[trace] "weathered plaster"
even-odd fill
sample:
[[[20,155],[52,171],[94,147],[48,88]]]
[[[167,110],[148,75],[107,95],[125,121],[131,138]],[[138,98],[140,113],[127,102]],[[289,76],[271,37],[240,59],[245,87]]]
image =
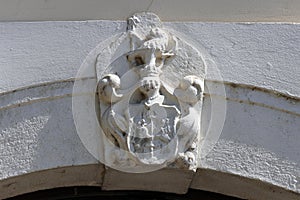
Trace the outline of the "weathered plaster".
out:
[[[201,129],[206,130],[209,124],[210,108],[210,98],[221,98],[227,101],[228,106],[226,120],[220,140],[210,154],[200,160],[200,168],[215,170],[221,173],[235,174],[245,178],[257,180],[292,191],[299,192],[299,163],[298,144],[299,140],[298,129],[294,125],[299,123],[299,99],[287,102],[284,96],[278,96],[259,88],[255,89],[244,86],[226,84],[227,97],[216,94],[205,95],[203,115],[204,122]],[[32,172],[66,166],[75,166],[85,164],[98,164],[82,145],[80,140],[76,133],[72,118],[70,95],[73,81],[51,83],[7,93],[0,96],[4,103],[0,109],[1,123],[1,159],[1,179],[9,180],[14,177]],[[123,184],[112,185],[107,183],[114,183],[117,179],[109,179],[105,178],[105,189],[134,189],[134,183],[130,182],[131,186]],[[227,191],[207,187],[197,181],[202,176],[197,174],[191,186],[195,188],[203,188],[224,193]],[[19,194],[28,190],[20,190],[25,186],[15,183],[15,189],[5,195]],[[148,185],[150,190],[156,188],[157,183],[149,179]],[[205,84],[214,85],[219,83],[209,81]],[[174,191],[174,186],[165,189],[167,191]],[[42,188],[50,188],[45,181]],[[111,178],[117,175],[110,170]],[[178,177],[188,176],[178,172]],[[119,174],[125,180],[129,180],[125,175]],[[136,189],[148,189],[137,185]],[[248,197],[237,193],[241,197]],[[264,97],[267,101],[261,102]],[[279,107],[286,104],[283,109]],[[6,191],[5,186],[1,190]],[[251,185],[257,183],[246,183]],[[9,102],[16,102],[10,105]],[[228,194],[232,194],[231,190]]]
[[[268,149],[262,147],[256,144],[251,146],[244,143],[229,140],[221,139],[217,144],[215,148],[203,161],[201,167],[206,168],[213,169],[217,171],[232,173],[238,175],[246,176],[252,179],[255,179],[271,183],[280,187],[292,190],[299,193],[299,186],[300,168],[299,163],[293,161],[288,158],[282,157]]]
[[[233,22],[240,21],[270,21],[277,22],[279,21],[300,22],[300,16],[299,12],[300,6],[299,2],[294,0],[250,0],[185,0],[184,2],[180,0],[165,0],[161,1],[157,0],[112,0],[108,1],[104,0],[85,0],[84,2],[80,0],[49,0],[45,1],[33,0],[0,0],[0,20],[5,21],[9,20],[12,21],[19,20],[23,21],[50,20],[85,20],[98,19],[123,20],[132,14],[138,11],[148,11],[156,13],[165,21],[229,21]]]
[[[216,174],[208,173],[211,180],[217,180],[218,173],[228,175],[235,174],[241,182],[254,186],[258,183],[267,183],[277,188],[274,194],[268,193],[268,198],[277,195],[279,190],[281,195],[300,192],[299,167],[300,163],[299,146],[300,109],[299,105],[300,89],[299,64],[300,25],[294,24],[183,23],[182,23],[164,23],[169,27],[179,32],[182,36],[205,52],[208,66],[216,66],[220,71],[208,69],[206,86],[217,87],[223,81],[219,79],[218,72],[225,82],[226,96],[216,90],[214,94],[205,90],[202,130],[208,130],[210,117],[211,97],[227,103],[227,114],[221,138],[214,149],[205,157],[201,158],[199,168],[205,170],[215,170]],[[85,22],[46,22],[24,23],[0,23],[0,127],[0,179],[8,181],[29,173],[67,166],[76,166],[86,164],[99,164],[95,158],[85,149],[76,132],[73,120],[71,96],[73,83],[76,73],[85,57],[99,42],[125,30],[125,22],[99,21],[89,21]],[[259,197],[232,190],[231,185],[220,180],[218,187],[214,188],[201,182],[201,177],[207,177],[198,172],[194,178],[190,187],[210,190],[248,198],[259,199]],[[6,193],[7,187],[1,186],[0,193],[6,197],[30,191],[18,189]],[[96,75],[91,71],[87,80],[96,81]],[[50,187],[44,181],[42,189]],[[247,180],[256,180],[248,184]],[[92,173],[99,173],[95,168]],[[171,188],[165,188],[167,192]]]
[[[104,166],[97,164],[89,164],[87,165],[80,165],[63,167],[53,168],[46,170],[38,171],[6,179],[1,181],[0,186],[0,199],[18,195],[32,192],[40,190],[50,189],[59,187],[78,186],[99,186],[99,190],[102,183],[102,175],[104,171]]]
[[[15,106],[9,105],[5,106],[0,109],[0,142],[0,158],[1,162],[0,169],[0,175],[2,179],[24,174],[35,171],[40,170],[64,166],[94,163],[98,163],[87,151],[82,145],[76,132],[72,116],[71,98],[66,95],[72,90],[72,82],[66,85],[64,82],[60,84],[55,83],[51,84],[47,87],[43,86],[22,90],[12,93],[1,95],[1,99],[5,100],[10,99],[12,104],[16,99]],[[27,100],[20,104],[20,102],[25,99]],[[55,98],[55,92],[58,97]],[[16,100],[19,96],[20,100]],[[31,99],[35,96],[34,100]]]
[[[166,25],[182,34],[187,40],[207,52],[208,57],[212,58],[215,65],[220,71],[221,76],[225,81],[256,86],[287,93],[293,96],[300,96],[300,74],[299,69],[300,61],[299,57],[300,51],[299,47],[300,41],[300,24],[273,24],[257,23],[253,24],[241,23],[167,23]],[[0,45],[5,48],[0,48],[0,64],[2,72],[0,76],[0,92],[7,91],[36,84],[74,78],[76,73],[87,54],[98,44],[111,36],[124,31],[126,26],[125,22],[103,21],[87,21],[85,22],[54,22],[0,23]],[[208,70],[207,79],[219,79],[214,70]]]

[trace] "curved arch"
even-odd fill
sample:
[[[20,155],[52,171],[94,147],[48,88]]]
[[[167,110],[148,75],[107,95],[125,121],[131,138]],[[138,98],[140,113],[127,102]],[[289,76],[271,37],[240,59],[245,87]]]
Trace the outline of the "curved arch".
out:
[[[151,194],[154,196],[162,198],[165,196],[169,199],[173,197],[184,199],[188,197],[190,199],[198,199],[199,196],[214,199],[236,199],[240,198],[259,199],[289,199],[293,200],[299,198],[298,194],[270,184],[256,180],[213,170],[204,169],[200,169],[195,176],[188,192],[184,195],[178,195],[169,193],[159,192],[152,190],[148,190],[148,192],[139,192],[136,190],[128,190],[121,192],[101,190],[103,182],[103,175],[105,171],[102,165],[96,164],[92,164],[90,165],[70,166],[33,172],[24,175],[18,176],[3,180],[0,183],[0,188],[1,192],[0,197],[2,199],[8,198],[12,200],[25,199],[34,199],[36,193],[41,199],[41,195],[47,195],[47,197],[55,199],[59,196],[51,194],[51,190],[54,193],[56,189],[65,188],[57,191],[60,191],[60,198],[65,195],[69,198],[74,197],[90,197],[88,198],[103,196],[113,196],[115,193],[119,198],[121,194],[126,194],[126,196],[136,194],[137,196]],[[85,190],[81,190],[77,188],[85,188]],[[204,192],[205,191],[215,192],[214,193]],[[72,194],[75,188],[76,192]],[[138,188],[139,183],[136,183]]]
[[[233,83],[225,83],[226,97],[215,94],[206,94],[203,118],[209,113],[209,98],[220,98],[228,102],[228,113],[221,139],[212,153],[203,159],[196,174],[188,174],[189,179],[185,182],[187,188],[201,189],[244,198],[260,199],[261,196],[274,199],[295,199],[299,198],[297,181],[299,177],[298,172],[300,160],[296,154],[298,147],[299,136],[297,127],[291,125],[300,121],[300,98],[287,95],[253,86],[249,86]],[[73,80],[68,80],[38,85],[0,94],[0,138],[3,143],[0,154],[2,161],[0,172],[0,198],[5,198],[40,190],[70,186],[103,186],[103,180],[108,179],[107,170],[92,157],[81,144],[72,121],[71,100]],[[115,183],[120,180],[122,174],[115,179],[110,179],[111,187],[102,187],[109,190],[116,187]],[[219,82],[207,80],[206,84],[217,86]],[[135,188],[139,190],[140,182],[131,182]],[[125,182],[119,189],[128,189]],[[204,119],[204,131],[207,124]]]

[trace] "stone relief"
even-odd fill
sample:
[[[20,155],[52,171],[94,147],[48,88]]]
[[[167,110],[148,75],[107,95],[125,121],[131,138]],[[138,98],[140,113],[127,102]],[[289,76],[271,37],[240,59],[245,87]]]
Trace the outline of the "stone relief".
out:
[[[137,166],[142,167],[161,165],[193,170],[197,169],[198,146],[201,136],[200,131],[201,113],[204,85],[205,65],[199,52],[193,47],[164,28],[159,18],[154,13],[138,13],[128,19],[127,30],[123,37],[123,41],[114,44],[115,50],[121,49],[124,53],[104,69],[98,66],[104,65],[100,56],[97,60],[97,70],[102,72],[99,77],[98,88],[100,103],[100,123],[103,133],[113,145],[108,145],[105,156],[106,161],[112,165],[121,165],[131,167]]]

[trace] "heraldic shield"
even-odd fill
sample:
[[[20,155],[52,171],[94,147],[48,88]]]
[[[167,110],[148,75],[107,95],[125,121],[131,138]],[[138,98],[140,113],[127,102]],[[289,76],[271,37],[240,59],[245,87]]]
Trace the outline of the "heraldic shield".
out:
[[[160,99],[154,99],[155,102],[151,102],[151,104],[138,105],[134,105],[130,106],[129,111],[131,116],[132,116],[129,120],[129,131],[127,137],[127,146],[130,152],[136,152],[135,155],[139,161],[145,164],[152,164],[150,163],[163,164],[167,160],[174,158],[177,152],[176,151],[178,148],[178,139],[176,133],[176,127],[180,114],[179,110],[175,106],[163,105]],[[162,159],[160,157],[163,155]]]
[[[200,126],[205,70],[205,64],[199,52],[183,40],[164,29],[158,17],[152,13],[140,13],[128,18],[127,31],[113,42],[98,56],[96,65],[98,80],[98,91],[100,103],[100,124],[104,136],[109,141],[105,148],[106,163],[115,168],[144,168],[153,166],[157,167],[166,166],[193,169],[197,168],[198,145],[200,138]],[[111,52],[118,52],[120,56],[113,57]]]

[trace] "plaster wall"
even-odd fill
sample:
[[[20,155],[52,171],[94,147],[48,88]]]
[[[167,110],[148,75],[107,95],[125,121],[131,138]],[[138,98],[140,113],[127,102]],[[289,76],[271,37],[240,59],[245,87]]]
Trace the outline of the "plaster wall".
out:
[[[260,22],[300,22],[300,3],[296,0],[207,0],[187,0],[183,1],[177,0],[165,0],[161,1],[157,0],[85,0],[46,0],[42,1],[38,0],[0,0],[0,21],[15,21],[68,20],[97,20],[101,19],[118,20],[123,20],[136,12],[145,11],[153,12],[157,14],[165,21],[207,21],[230,22],[247,22],[251,21]]]
[[[201,178],[209,174],[212,181],[217,177],[213,173],[202,174],[203,170],[210,170],[221,173],[238,176],[243,180],[253,180],[268,184],[272,187],[276,187],[275,192],[264,190],[261,194],[268,198],[281,199],[288,197],[293,200],[299,198],[300,188],[300,157],[299,153],[300,139],[300,35],[300,28],[299,24],[283,23],[231,23],[169,22],[164,25],[178,32],[202,51],[207,62],[217,67],[219,71],[208,69],[206,86],[216,87],[225,80],[226,95],[205,92],[202,130],[208,129],[210,114],[210,102],[214,97],[227,104],[226,118],[220,139],[212,151],[201,160],[198,172],[190,176],[182,191],[191,188],[210,190],[245,198],[262,199],[258,194],[241,190],[235,191],[231,188],[219,186],[215,187],[208,182],[203,183]],[[45,170],[52,170],[56,168],[100,164],[89,153],[82,144],[76,132],[72,116],[72,107],[71,96],[74,77],[85,57],[97,44],[117,33],[124,31],[126,26],[125,21],[101,21],[61,22],[0,22],[0,178],[4,184],[0,187],[1,198],[15,195],[29,190],[21,190],[22,179],[10,182],[15,178]],[[91,178],[84,184],[95,184],[96,178],[100,184],[103,177]],[[105,170],[101,169],[101,175],[105,176]],[[140,185],[132,183],[138,190]],[[170,191],[173,187],[164,189]],[[121,184],[119,189],[125,187]]]

